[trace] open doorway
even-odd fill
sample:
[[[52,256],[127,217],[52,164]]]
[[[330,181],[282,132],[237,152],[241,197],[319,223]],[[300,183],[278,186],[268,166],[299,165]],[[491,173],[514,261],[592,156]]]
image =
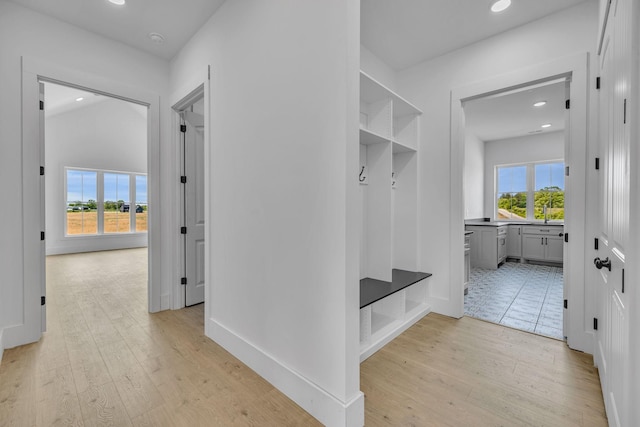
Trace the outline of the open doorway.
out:
[[[47,81],[40,82],[44,111],[43,134],[44,162],[44,193],[46,241],[46,278],[48,290],[65,295],[76,300],[82,295],[86,304],[90,298],[96,304],[121,301],[111,307],[102,307],[105,312],[112,309],[118,311],[131,302],[130,312],[147,312],[148,290],[148,222],[147,135],[147,107],[82,88],[73,87]],[[50,295],[50,301],[63,302],[57,295]]]
[[[469,316],[561,340],[565,338],[563,317],[564,285],[563,263],[564,259],[565,143],[565,122],[568,118],[565,100],[569,99],[569,79],[560,78],[474,98],[463,103],[465,122],[464,212],[466,241],[464,314]]]

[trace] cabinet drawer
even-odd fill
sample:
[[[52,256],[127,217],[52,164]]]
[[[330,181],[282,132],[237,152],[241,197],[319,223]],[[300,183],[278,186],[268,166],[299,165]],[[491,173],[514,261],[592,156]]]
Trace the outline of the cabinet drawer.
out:
[[[559,233],[563,233],[563,227],[556,226],[552,227],[536,226],[523,226],[523,234],[551,235],[559,235]]]

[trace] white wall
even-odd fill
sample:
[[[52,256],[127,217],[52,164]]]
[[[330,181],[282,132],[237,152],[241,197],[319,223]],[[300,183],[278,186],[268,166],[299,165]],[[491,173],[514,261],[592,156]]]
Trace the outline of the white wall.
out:
[[[75,236],[65,237],[66,206],[65,167],[87,168],[115,171],[147,173],[147,109],[143,106],[111,98],[104,97],[104,100],[86,107],[46,117],[45,134],[45,144],[46,228],[47,232],[46,247],[47,255],[80,252],[106,250],[147,246],[147,234],[112,234],[97,236]]]
[[[486,216],[484,212],[484,204],[485,192],[484,188],[485,180],[484,174],[485,164],[485,143],[472,133],[467,131],[465,137],[464,182],[464,204],[465,208],[464,219],[471,219],[480,218]]]
[[[496,166],[518,163],[538,162],[564,159],[564,132],[551,132],[534,135],[485,142],[484,176],[483,180],[485,184],[484,189],[484,217],[495,218],[495,177],[494,172]]]
[[[397,92],[396,76],[396,72],[389,66],[364,46],[360,44],[360,69],[383,85],[395,92]]]
[[[22,204],[22,189],[20,185],[22,175],[21,146],[21,56],[39,59],[72,70],[158,94],[163,99],[167,96],[169,71],[168,62],[89,32],[74,27],[4,0],[0,0],[0,94],[0,168],[3,177],[10,177],[2,187],[2,198],[19,208]],[[5,329],[5,344],[7,339],[7,327],[23,324],[23,305],[17,302],[22,301],[24,286],[22,265],[29,260],[23,260],[22,235],[22,219],[16,210],[3,209],[0,213],[0,232],[3,236],[0,242],[0,270],[3,276],[0,282],[0,330]],[[163,289],[170,289],[171,248],[164,246],[162,250],[163,264]],[[162,229],[158,232],[160,238],[171,230],[170,218],[162,216]],[[169,123],[165,120],[161,130],[161,151],[167,142]],[[161,154],[162,170],[171,172],[169,165],[172,159]],[[161,100],[161,106],[166,112],[168,105]],[[161,182],[173,177],[162,175]]]
[[[195,87],[188,87],[211,63],[210,136],[205,154],[210,173],[206,186],[207,201],[206,334],[229,350],[326,425],[363,425],[363,398],[359,390],[358,169],[359,1],[310,2],[249,0],[241,2],[226,2],[171,62],[171,79],[177,100]]]
[[[421,250],[420,270],[433,273],[430,286],[430,298],[434,311],[446,314],[457,314],[457,303],[450,294],[450,231],[454,225],[441,209],[433,209],[433,200],[440,200],[447,206],[450,196],[450,156],[451,90],[530,66],[579,53],[591,52],[591,66],[595,65],[593,54],[595,47],[595,40],[598,6],[595,1],[588,1],[577,6],[423,63],[398,73],[398,90],[423,111],[423,115],[420,147],[419,181],[421,186],[419,193],[425,195],[419,203],[422,221],[419,242]]]

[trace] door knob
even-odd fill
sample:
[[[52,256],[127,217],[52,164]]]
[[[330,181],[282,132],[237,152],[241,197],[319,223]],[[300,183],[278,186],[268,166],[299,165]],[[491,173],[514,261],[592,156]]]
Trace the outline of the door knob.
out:
[[[611,262],[608,257],[603,260],[602,260],[598,257],[594,259],[594,263],[597,269],[601,269],[605,266],[610,272],[611,270]]]

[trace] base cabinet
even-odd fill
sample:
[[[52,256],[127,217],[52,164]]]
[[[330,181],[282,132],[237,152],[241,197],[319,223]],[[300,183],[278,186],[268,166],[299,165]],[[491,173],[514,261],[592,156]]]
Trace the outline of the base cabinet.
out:
[[[564,235],[562,226],[550,226],[548,227],[524,227],[522,237],[522,257],[526,260],[541,261],[563,263],[563,251]]]
[[[522,227],[518,225],[509,225],[507,232],[507,257],[512,258],[522,258],[522,237],[521,233]]]

